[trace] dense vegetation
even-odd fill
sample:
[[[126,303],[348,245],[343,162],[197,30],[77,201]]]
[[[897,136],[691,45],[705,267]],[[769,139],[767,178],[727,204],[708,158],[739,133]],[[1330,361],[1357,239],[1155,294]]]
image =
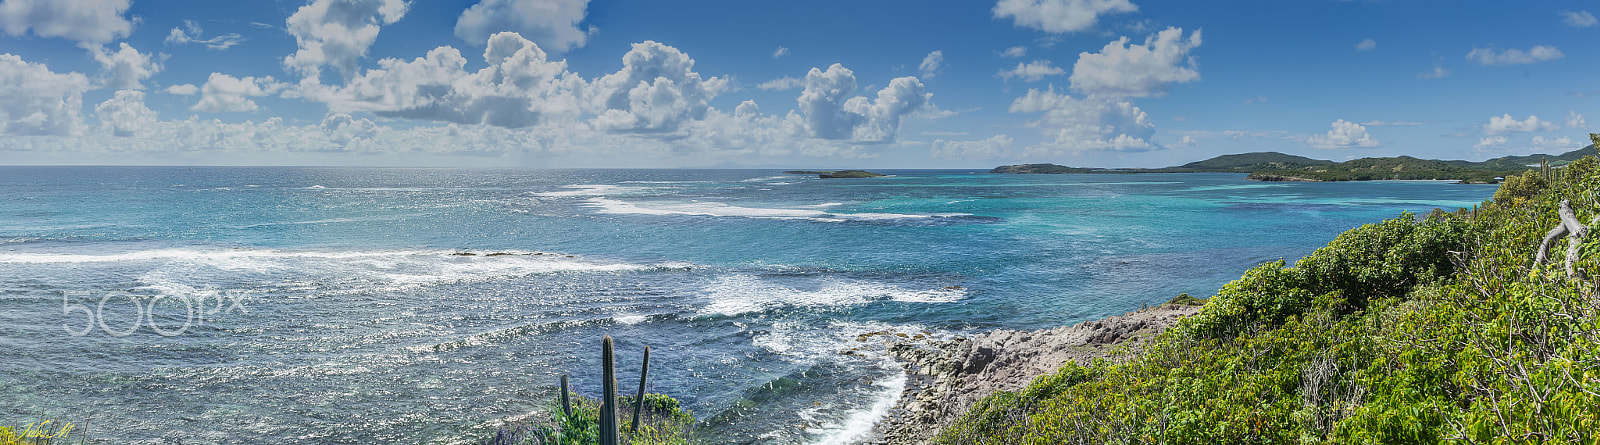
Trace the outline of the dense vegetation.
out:
[[[1305,157],[1274,152],[1255,152],[1249,153],[1218,156],[1207,160],[1193,162],[1176,167],[1180,169],[1189,169],[1197,171],[1232,171],[1247,172],[1282,169],[1292,169],[1333,164],[1333,161],[1312,159]]]
[[[1558,155],[1507,156],[1479,162],[1459,160],[1427,160],[1407,156],[1391,157],[1361,158],[1343,162],[1335,162],[1273,152],[1262,152],[1226,155],[1173,167],[1150,169],[1112,169],[1071,167],[1052,164],[1026,164],[995,167],[990,173],[1186,173],[1211,172],[1249,173],[1249,179],[1267,180],[1348,181],[1375,180],[1454,180],[1472,183],[1498,183],[1500,178],[1519,173],[1544,161],[1553,166],[1561,166],[1586,156],[1600,154],[1591,146]]]
[[[1529,166],[1495,160],[1480,162],[1427,160],[1406,156],[1399,157],[1363,158],[1333,164],[1286,169],[1269,169],[1252,172],[1251,178],[1279,176],[1321,181],[1400,180],[1456,180],[1475,183],[1496,183],[1498,178],[1514,174],[1526,170]]]
[[[996,167],[990,171],[991,173],[1014,174],[1055,174],[1078,173],[1091,173],[1096,171],[1094,169],[1070,167],[1054,164],[1042,163],[1038,164],[1008,165]]]
[[[599,415],[601,407],[600,400],[572,394],[572,415],[568,415],[558,406],[551,406],[548,418],[539,422],[503,427],[485,445],[594,445],[599,443],[600,424]],[[694,421],[693,414],[682,409],[676,399],[660,394],[645,394],[640,426],[635,431],[631,423],[631,409],[634,398],[629,396],[619,397],[618,418],[620,422],[619,444],[635,445],[686,445],[694,442],[689,439]]]
[[[1084,366],[1069,364],[1020,391],[991,394],[937,438],[938,443],[1196,443],[1219,444],[1332,443],[1597,443],[1600,439],[1600,285],[1600,250],[1591,236],[1581,241],[1577,276],[1568,277],[1561,263],[1533,265],[1533,254],[1545,232],[1556,225],[1559,202],[1568,199],[1582,222],[1600,213],[1600,159],[1587,157],[1560,168],[1509,177],[1490,202],[1474,210],[1398,218],[1353,229],[1288,268],[1282,261],[1258,266],[1218,291],[1199,312],[1158,337],[1142,352]]]

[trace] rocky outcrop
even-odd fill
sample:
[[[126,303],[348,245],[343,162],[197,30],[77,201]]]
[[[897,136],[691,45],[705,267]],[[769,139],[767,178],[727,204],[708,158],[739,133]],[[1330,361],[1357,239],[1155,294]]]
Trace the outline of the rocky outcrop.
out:
[[[888,353],[905,366],[908,377],[906,388],[894,410],[875,427],[875,438],[866,443],[899,445],[928,443],[941,429],[955,421],[980,399],[996,391],[1016,391],[1024,388],[1035,378],[1055,371],[1068,361],[1087,364],[1123,346],[1137,349],[1145,341],[1174,324],[1181,318],[1198,312],[1199,306],[1167,304],[1074,325],[1035,331],[997,330],[973,337],[945,341],[908,339],[893,339],[888,342]]]
[[[819,178],[823,179],[842,178],[870,178],[887,176],[882,174],[860,170],[843,170],[832,172],[819,174]]]

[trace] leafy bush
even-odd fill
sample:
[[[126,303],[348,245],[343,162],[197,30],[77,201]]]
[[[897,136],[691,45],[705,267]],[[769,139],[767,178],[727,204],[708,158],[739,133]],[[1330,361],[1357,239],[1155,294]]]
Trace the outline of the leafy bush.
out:
[[[1207,300],[1200,312],[1159,336],[1134,359],[1083,366],[1070,364],[1019,392],[993,394],[940,434],[937,443],[1440,443],[1598,443],[1600,435],[1600,279],[1568,278],[1561,264],[1533,266],[1532,253],[1545,232],[1556,224],[1556,207],[1561,200],[1571,201],[1581,221],[1600,213],[1600,160],[1589,156],[1556,170],[1509,178],[1491,202],[1471,212],[1434,213],[1421,220],[1409,215],[1352,229],[1289,268],[1282,261],[1257,266]],[[1577,269],[1591,277],[1600,276],[1600,241],[1584,239]]]

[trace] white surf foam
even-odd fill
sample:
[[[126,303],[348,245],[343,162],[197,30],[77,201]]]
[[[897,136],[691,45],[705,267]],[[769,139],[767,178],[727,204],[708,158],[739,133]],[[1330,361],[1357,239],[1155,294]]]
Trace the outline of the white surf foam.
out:
[[[970,216],[964,213],[907,214],[899,213],[832,213],[819,209],[843,205],[839,203],[829,203],[799,206],[801,208],[770,208],[737,206],[719,202],[688,201],[634,202],[595,196],[587,201],[586,205],[597,209],[598,213],[665,216],[670,215],[755,218],[760,219],[800,219],[829,222],[864,221]]]
[[[903,372],[896,372],[885,378],[872,382],[878,390],[874,395],[872,404],[847,411],[841,421],[825,423],[820,426],[806,429],[808,433],[820,436],[813,444],[842,444],[853,443],[869,438],[876,423],[885,417],[898,401],[907,383],[907,375]],[[803,417],[809,414],[813,416],[821,413],[802,413]],[[819,410],[828,407],[818,407],[811,410]]]
[[[814,289],[798,289],[764,281],[758,277],[746,274],[735,274],[718,278],[703,291],[710,303],[699,312],[704,315],[720,314],[725,315],[735,315],[786,306],[803,307],[846,306],[881,300],[921,303],[944,303],[958,301],[965,297],[967,291],[962,288],[908,289],[893,285],[859,280],[825,279]]]
[[[651,191],[652,187],[609,185],[611,184],[580,184],[563,186],[563,190],[531,193],[535,196],[548,197],[581,197],[637,194]]]

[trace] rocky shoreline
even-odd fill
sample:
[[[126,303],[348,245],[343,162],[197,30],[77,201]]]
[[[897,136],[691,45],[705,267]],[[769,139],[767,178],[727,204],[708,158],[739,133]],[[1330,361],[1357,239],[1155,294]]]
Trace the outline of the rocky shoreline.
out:
[[[998,330],[967,338],[948,340],[888,337],[887,352],[906,368],[907,386],[893,410],[874,427],[873,438],[862,443],[878,445],[927,444],[942,429],[956,420],[978,401],[996,391],[1013,391],[1023,389],[1036,377],[1053,372],[1068,361],[1087,364],[1125,346],[1134,351],[1144,342],[1173,325],[1181,318],[1199,312],[1199,306],[1166,304],[1074,325],[1033,331]]]

